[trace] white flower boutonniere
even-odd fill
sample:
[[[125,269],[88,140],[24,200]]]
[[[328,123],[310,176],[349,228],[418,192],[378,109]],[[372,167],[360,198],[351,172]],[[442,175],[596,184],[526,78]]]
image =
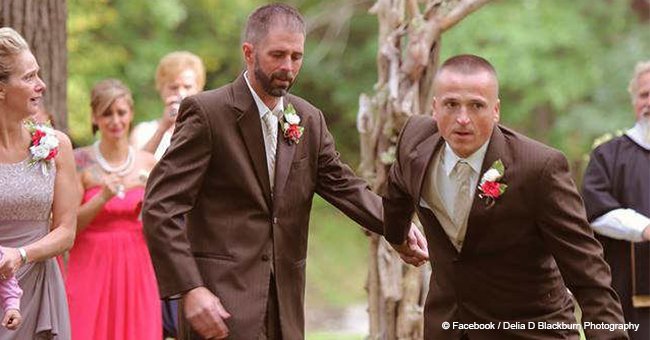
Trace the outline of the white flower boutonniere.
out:
[[[283,114],[281,127],[284,137],[289,143],[293,143],[297,144],[299,143],[304,131],[304,127],[299,125],[301,121],[300,116],[296,112],[294,107],[290,103],[285,109]]]
[[[48,171],[47,171],[53,160],[57,156],[59,149],[59,142],[55,130],[48,126],[43,124],[38,124],[28,120],[25,124],[31,136],[31,141],[29,149],[31,158],[29,165],[34,166],[38,164],[41,166],[42,173],[46,176],[48,175]]]

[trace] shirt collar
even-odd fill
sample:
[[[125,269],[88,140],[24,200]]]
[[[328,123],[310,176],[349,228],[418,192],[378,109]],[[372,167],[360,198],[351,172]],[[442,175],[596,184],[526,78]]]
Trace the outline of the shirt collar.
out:
[[[464,159],[455,154],[455,153],[447,142],[445,142],[445,146],[443,152],[442,164],[444,172],[449,177],[457,162],[462,160],[469,164],[475,173],[480,173],[482,165],[487,149],[489,142],[489,138],[480,148],[471,155]]]
[[[259,112],[260,118],[264,116],[266,112],[270,111],[276,115],[277,118],[279,112],[284,112],[283,97],[280,97],[280,99],[273,110],[269,109],[254,90],[251,85],[247,77],[248,72],[245,71],[243,76],[250,91],[252,95]]]
[[[650,150],[650,144],[646,139],[644,135],[645,132],[643,126],[641,126],[641,123],[637,121],[637,123],[631,129],[627,130],[625,134],[636,143],[643,148],[647,150]]]

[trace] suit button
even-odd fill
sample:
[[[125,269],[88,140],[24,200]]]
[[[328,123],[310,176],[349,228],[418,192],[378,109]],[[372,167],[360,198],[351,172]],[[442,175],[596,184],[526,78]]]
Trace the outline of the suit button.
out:
[[[262,254],[262,261],[269,261],[269,259],[270,259],[268,255],[264,254],[263,256]]]
[[[275,226],[278,222],[276,221],[278,221],[277,217],[273,217],[273,223]]]

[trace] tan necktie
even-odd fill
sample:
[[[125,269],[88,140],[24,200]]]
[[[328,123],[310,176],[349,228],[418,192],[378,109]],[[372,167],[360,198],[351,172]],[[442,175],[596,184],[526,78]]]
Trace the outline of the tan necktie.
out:
[[[263,115],[263,119],[265,131],[265,142],[268,147],[267,158],[267,165],[269,173],[270,186],[272,191],[274,186],[274,178],[275,164],[277,145],[277,139],[278,123],[277,118],[272,112],[268,111]]]
[[[458,187],[457,188],[456,196],[454,202],[454,222],[460,227],[459,231],[463,229],[462,226],[468,216],[472,201],[470,197],[470,177],[473,171],[470,165],[463,161],[459,161],[456,165],[455,169]]]

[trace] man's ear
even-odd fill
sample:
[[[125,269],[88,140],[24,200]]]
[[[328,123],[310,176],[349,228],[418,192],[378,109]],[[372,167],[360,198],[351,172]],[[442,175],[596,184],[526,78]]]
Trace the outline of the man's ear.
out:
[[[498,98],[494,108],[494,114],[493,118],[495,123],[498,123],[500,119],[500,101]]]
[[[436,97],[433,97],[432,106],[432,115],[435,120],[437,120],[437,116],[436,105],[437,101]]]
[[[247,64],[253,63],[254,61],[254,46],[250,43],[245,41],[242,45],[242,50],[244,58]]]

